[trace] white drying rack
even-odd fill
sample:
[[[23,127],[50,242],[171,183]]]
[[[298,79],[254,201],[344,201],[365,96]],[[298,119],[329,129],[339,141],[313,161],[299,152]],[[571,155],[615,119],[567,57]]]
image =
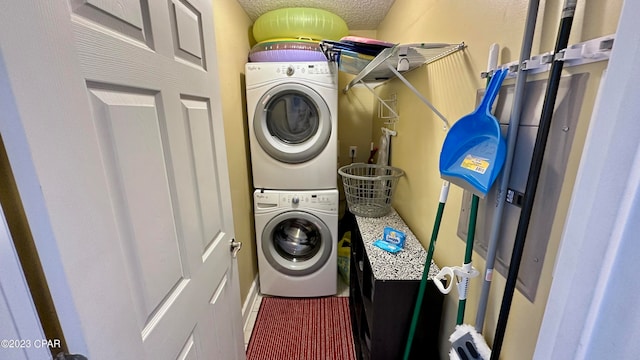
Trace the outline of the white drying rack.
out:
[[[385,49],[375,58],[345,87],[344,92],[348,92],[354,85],[364,85],[395,118],[399,118],[397,111],[375,93],[373,88],[393,78],[398,78],[424,103],[443,121],[445,130],[450,127],[448,120],[403,76],[401,72],[407,72],[426,64],[436,61],[456,52],[462,50],[467,46],[463,42],[456,44],[432,43],[399,44],[393,47]]]

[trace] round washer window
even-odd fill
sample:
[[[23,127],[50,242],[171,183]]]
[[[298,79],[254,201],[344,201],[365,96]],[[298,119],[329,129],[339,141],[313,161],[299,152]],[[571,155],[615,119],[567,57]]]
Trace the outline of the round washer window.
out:
[[[262,232],[261,243],[262,251],[267,261],[273,268],[282,273],[295,276],[302,276],[314,273],[324,266],[335,249],[330,229],[321,219],[314,215],[303,211],[292,210],[277,215],[266,224]]]
[[[308,260],[318,253],[322,241],[319,230],[314,224],[307,220],[295,218],[283,221],[275,227],[272,238],[274,247],[278,253],[287,260],[295,262]]]

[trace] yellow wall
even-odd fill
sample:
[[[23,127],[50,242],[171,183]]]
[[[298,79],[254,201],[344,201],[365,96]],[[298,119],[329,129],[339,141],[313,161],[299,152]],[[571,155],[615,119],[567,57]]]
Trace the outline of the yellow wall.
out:
[[[339,155],[339,165],[342,166],[351,163],[351,159],[349,156],[349,146],[358,146],[357,156],[354,162],[365,162],[369,159],[372,127],[372,111],[374,104],[374,96],[364,87],[355,88],[346,93],[342,91],[355,76],[344,72],[339,72],[338,119]],[[361,36],[372,38],[376,37],[376,31],[352,30],[349,35]]]
[[[479,74],[486,69],[488,50],[492,43],[498,43],[501,49],[499,64],[518,60],[524,28],[528,2],[523,0],[461,1],[404,0],[396,1],[377,30],[378,39],[400,43],[423,42],[466,42],[468,49],[407,74],[407,79],[452,122],[474,109],[477,90],[485,85]],[[431,234],[441,182],[438,170],[438,159],[445,134],[441,121],[398,80],[393,80],[378,90],[382,97],[397,93],[400,118],[396,128],[398,135],[393,141],[392,164],[405,170],[406,176],[399,182],[394,201],[395,208],[426,247]],[[601,74],[607,63],[598,63],[566,69],[565,73],[591,72],[555,221],[535,302],[531,303],[517,291],[515,295],[502,354],[503,359],[526,359],[532,357],[551,282],[551,274],[585,136]],[[622,0],[605,2],[579,2],[570,44],[609,34],[615,33]],[[461,265],[464,255],[464,244],[456,234],[462,191],[452,185],[435,253],[435,261],[442,266]],[[553,50],[562,0],[541,1],[532,54]],[[484,334],[492,344],[505,279],[498,275],[493,282]],[[446,297],[441,334],[441,349],[444,355],[450,347],[447,339],[456,324],[457,296],[451,295]],[[474,324],[481,281],[473,279],[468,296],[466,322]],[[382,121],[374,120],[372,138],[376,139]],[[484,269],[484,262],[476,253],[473,264],[480,270]],[[547,74],[541,74],[530,79],[546,78]]]
[[[225,133],[233,209],[233,215],[236,240],[243,242],[243,248],[238,254],[238,262],[241,298],[244,303],[252,283],[258,273],[256,255],[252,202],[252,187],[247,124],[244,79],[244,66],[247,61],[248,53],[251,47],[249,34],[252,23],[236,0],[215,0],[213,4],[220,86],[222,98],[222,107],[224,119]]]
[[[338,96],[338,139],[339,143],[338,156],[338,167],[350,164],[352,160],[349,155],[349,146],[357,146],[357,155],[353,162],[365,162],[369,159],[370,151],[371,137],[374,112],[374,97],[368,89],[361,87],[353,88],[345,94],[343,90],[355,76],[344,72],[339,72],[338,87],[339,91]],[[351,30],[350,35],[375,38],[377,33],[373,30]],[[340,192],[341,206],[340,217],[344,212],[346,202],[342,188],[342,179],[337,174]]]

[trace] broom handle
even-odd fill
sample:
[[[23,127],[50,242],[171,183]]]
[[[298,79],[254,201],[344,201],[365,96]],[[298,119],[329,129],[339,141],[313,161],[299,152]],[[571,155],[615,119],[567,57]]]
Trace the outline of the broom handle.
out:
[[[422,276],[410,327],[410,329],[405,348],[403,359],[408,360],[410,356],[413,340],[417,326],[425,291],[428,281],[428,276],[440,227],[443,213],[448,195],[450,181],[443,181],[441,189],[439,203],[432,233]]]
[[[540,121],[533,153],[528,180],[526,185],[523,205],[519,220],[505,289],[495,333],[491,360],[498,360],[504,339],[509,314],[515,289],[529,224],[542,165],[557,94],[559,87],[563,65],[563,61],[554,61],[551,68]],[[556,54],[567,47],[577,0],[565,0],[556,44],[554,52]]]

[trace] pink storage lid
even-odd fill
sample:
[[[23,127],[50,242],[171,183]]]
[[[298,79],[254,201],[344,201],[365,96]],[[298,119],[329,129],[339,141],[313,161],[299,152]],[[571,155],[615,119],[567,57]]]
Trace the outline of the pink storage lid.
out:
[[[396,45],[392,43],[386,42],[380,40],[363,37],[353,36],[347,36],[340,39],[342,41],[348,41],[360,43],[364,44],[377,45],[387,47],[392,47]]]

